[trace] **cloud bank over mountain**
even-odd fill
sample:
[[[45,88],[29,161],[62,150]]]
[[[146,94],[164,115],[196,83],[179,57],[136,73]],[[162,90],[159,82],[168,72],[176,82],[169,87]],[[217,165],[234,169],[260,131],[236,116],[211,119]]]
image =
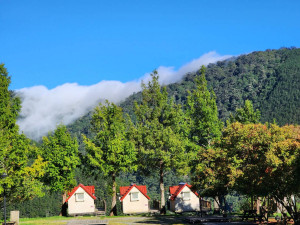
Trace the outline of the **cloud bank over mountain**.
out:
[[[141,90],[141,80],[148,82],[151,78],[150,73],[146,73],[142,78],[129,82],[123,83],[119,81],[101,81],[96,84],[88,86],[80,85],[76,83],[68,83],[49,89],[44,86],[37,86],[16,90],[17,94],[22,98],[22,109],[19,118],[17,122],[21,131],[30,138],[37,140],[49,132],[54,130],[58,124],[63,124],[67,125],[89,112],[98,104],[106,99],[113,102],[118,103],[124,100],[133,93]],[[232,56],[227,55],[222,56],[214,52],[210,52],[195,59],[176,70],[172,67],[159,66],[157,69],[159,76],[159,82],[164,85],[180,81],[186,73],[196,71],[203,65],[227,59]]]

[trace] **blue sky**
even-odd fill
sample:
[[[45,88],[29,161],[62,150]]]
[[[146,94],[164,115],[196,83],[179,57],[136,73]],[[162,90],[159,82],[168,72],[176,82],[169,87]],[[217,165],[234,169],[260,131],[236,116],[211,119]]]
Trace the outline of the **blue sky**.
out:
[[[250,0],[231,0],[223,1],[211,0],[185,1],[173,0],[158,1],[154,0],[148,1],[139,0],[133,1],[71,0],[0,0],[0,40],[1,46],[0,61],[5,64],[12,77],[11,89],[17,89],[39,85],[43,85],[50,89],[68,82],[75,82],[81,85],[91,85],[104,80],[118,80],[122,82],[127,82],[141,77],[146,73],[160,66],[172,66],[176,69],[210,51],[215,51],[222,55],[237,55],[254,51],[294,46],[300,47],[300,0]]]

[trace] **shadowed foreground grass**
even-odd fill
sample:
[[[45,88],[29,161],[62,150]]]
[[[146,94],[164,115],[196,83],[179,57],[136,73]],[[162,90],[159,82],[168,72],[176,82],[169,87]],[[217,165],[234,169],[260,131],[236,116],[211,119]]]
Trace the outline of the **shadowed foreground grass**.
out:
[[[169,224],[184,225],[183,217],[173,216],[153,216],[147,217],[131,216],[109,217],[60,217],[56,216],[58,217],[36,218],[24,218],[20,219],[20,224],[23,225],[65,225],[71,220],[94,220],[92,219],[99,220],[104,220],[102,219],[108,220],[109,224],[110,225],[124,225],[133,224],[140,225],[163,224]]]

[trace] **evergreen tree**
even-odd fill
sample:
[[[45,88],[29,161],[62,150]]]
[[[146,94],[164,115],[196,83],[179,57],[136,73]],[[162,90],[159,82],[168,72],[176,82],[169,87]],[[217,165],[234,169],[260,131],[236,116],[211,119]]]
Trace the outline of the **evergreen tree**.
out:
[[[142,82],[142,100],[140,104],[135,103],[136,129],[134,134],[136,142],[136,145],[139,151],[139,160],[141,170],[149,172],[158,172],[160,181],[160,195],[161,203],[160,207],[161,213],[165,213],[165,198],[164,194],[165,190],[164,183],[164,177],[167,172],[171,170],[179,172],[184,169],[186,170],[188,158],[185,150],[187,142],[184,116],[180,105],[175,104],[173,100],[168,98],[168,94],[165,88],[161,88],[158,82],[158,75],[156,71],[151,74],[152,80],[146,85]]]
[[[84,136],[84,141],[86,148],[88,161],[91,166],[103,172],[106,177],[110,177],[112,180],[112,201],[110,215],[111,216],[117,215],[116,200],[117,200],[116,193],[116,177],[122,172],[129,172],[137,169],[136,160],[136,152],[134,144],[128,137],[128,134],[126,126],[126,122],[123,116],[122,108],[119,107],[112,103],[106,102],[106,105],[100,105],[96,108],[92,118],[92,125],[96,135],[92,140]]]
[[[43,195],[40,179],[44,172],[44,168],[45,164],[39,155],[36,147],[30,144],[30,140],[26,138],[24,134],[19,134],[19,128],[15,123],[21,107],[19,98],[14,96],[14,93],[10,92],[8,89],[10,82],[10,78],[6,69],[3,64],[0,64],[0,174],[7,174],[6,178],[0,180],[0,191],[1,197],[5,187],[6,195],[10,201],[20,201],[30,199],[35,196],[39,196]]]
[[[230,116],[229,123],[238,122],[244,124],[255,123],[253,124],[259,123],[260,117],[260,111],[257,109],[254,111],[252,102],[250,100],[246,100],[243,107],[236,109],[236,112],[234,116],[231,114]]]
[[[213,140],[217,140],[221,136],[221,132],[223,124],[218,117],[218,112],[216,102],[216,98],[213,90],[210,92],[207,87],[207,82],[205,76],[205,68],[203,65],[200,70],[200,76],[195,79],[196,89],[192,91],[189,95],[187,99],[187,113],[190,119],[190,132],[189,137],[196,145],[201,146],[206,148],[210,146]]]
[[[196,87],[189,95],[187,99],[187,112],[190,122],[189,124],[190,128],[189,138],[194,145],[194,150],[196,154],[194,158],[190,163],[192,168],[193,178],[192,178],[194,187],[207,196],[214,197],[221,207],[221,203],[220,201],[228,191],[225,185],[226,181],[226,169],[224,166],[223,160],[225,156],[220,149],[214,147],[215,141],[219,140],[221,135],[222,123],[219,119],[215,95],[213,91],[210,92],[207,87],[207,82],[205,76],[205,68],[203,65],[200,70],[200,75],[195,79]]]

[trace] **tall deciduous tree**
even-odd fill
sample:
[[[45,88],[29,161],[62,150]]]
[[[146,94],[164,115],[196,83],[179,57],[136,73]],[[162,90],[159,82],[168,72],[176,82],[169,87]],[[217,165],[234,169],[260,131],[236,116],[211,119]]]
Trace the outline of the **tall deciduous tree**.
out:
[[[237,109],[233,117],[232,113],[230,116],[229,123],[238,122],[245,124],[254,123],[259,123],[260,117],[260,112],[258,109],[254,110],[252,102],[250,100],[246,100],[243,107]]]
[[[256,124],[248,124],[246,125],[236,122],[224,129],[223,136],[220,147],[227,153],[227,161],[230,172],[228,176],[230,186],[239,193],[247,195],[251,198],[252,208],[253,206],[253,197],[258,195],[256,194],[260,192],[259,190],[263,187],[260,180],[263,175],[266,168],[266,164],[268,147],[271,142],[271,137],[266,125]]]
[[[10,92],[8,89],[10,82],[10,78],[6,69],[3,64],[0,64],[0,174],[6,173],[7,177],[4,179],[0,179],[0,191],[1,197],[5,187],[6,191],[6,196],[12,201],[19,201],[29,199],[37,195],[40,196],[43,194],[42,189],[42,184],[40,180],[44,172],[44,168],[45,164],[39,155],[36,147],[30,144],[30,140],[22,134],[19,134],[19,129],[15,122],[21,108],[21,102],[19,98],[14,96],[14,93]]]
[[[106,106],[101,104],[96,108],[92,118],[92,125],[96,135],[93,139],[89,139],[84,136],[84,142],[86,147],[87,155],[90,165],[104,173],[104,175],[112,178],[112,201],[110,215],[111,216],[117,215],[116,202],[116,178],[120,172],[129,172],[137,169],[136,160],[136,152],[134,144],[128,137],[126,122],[123,116],[122,108],[112,103],[106,102]]]
[[[286,209],[293,218],[296,224],[300,224],[300,220],[296,202],[292,200],[291,195],[300,196],[300,175],[299,171],[300,153],[300,130],[299,126],[288,126],[280,127],[273,125],[253,124],[243,124],[236,122],[228,126],[224,131],[224,136],[221,142],[221,147],[226,152],[228,165],[230,170],[229,176],[229,183],[237,192],[251,196],[270,196],[274,198],[279,202],[283,204]],[[284,197],[288,197],[289,201],[284,201]]]
[[[65,202],[67,193],[69,191],[76,185],[75,174],[75,169],[79,164],[78,147],[77,140],[71,137],[65,125],[59,125],[52,135],[49,135],[49,137],[43,137],[43,142],[42,147],[43,157],[47,164],[46,173],[44,178],[44,182],[49,185],[51,191],[59,191],[63,193],[63,203]]]
[[[172,170],[179,171],[187,168],[188,158],[186,152],[186,146],[187,142],[184,116],[180,105],[176,105],[172,99],[168,99],[168,94],[165,88],[161,88],[158,82],[158,75],[156,71],[151,74],[152,80],[146,85],[142,82],[142,100],[141,104],[135,103],[136,127],[135,138],[137,147],[139,151],[139,160],[141,169],[159,173],[160,181],[160,193],[161,203],[160,207],[161,213],[165,213],[165,198],[164,194],[165,190],[164,185],[164,176],[168,170]]]

